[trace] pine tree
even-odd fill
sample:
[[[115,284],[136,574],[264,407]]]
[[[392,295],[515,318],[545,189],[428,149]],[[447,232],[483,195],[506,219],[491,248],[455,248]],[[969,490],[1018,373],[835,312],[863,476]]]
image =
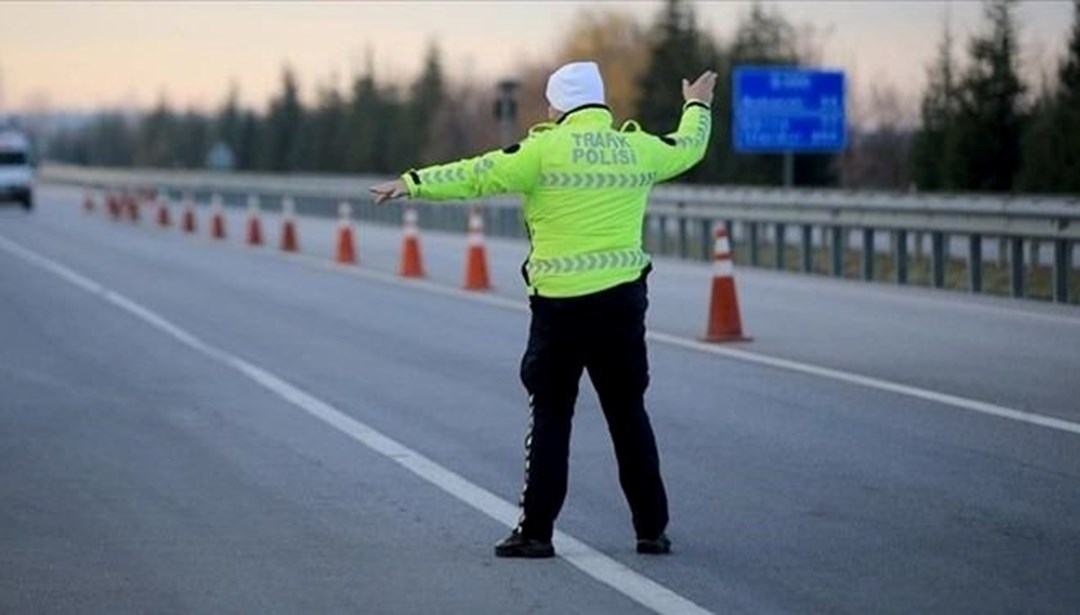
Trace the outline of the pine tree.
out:
[[[446,86],[442,68],[441,54],[438,47],[433,44],[429,48],[421,74],[411,86],[405,114],[406,123],[401,128],[401,135],[407,142],[401,154],[407,158],[405,165],[422,164],[432,162],[429,152],[433,137],[431,133],[436,115],[444,103]]]
[[[957,110],[957,91],[952,32],[946,22],[935,62],[928,69],[928,83],[923,95],[920,107],[920,125],[915,135],[912,151],[912,175],[917,187],[921,190],[933,191],[953,188],[944,170],[949,166],[945,161],[952,149],[954,122]]]
[[[672,131],[683,101],[680,82],[682,78],[693,79],[707,68],[708,58],[702,43],[702,36],[697,29],[695,13],[692,6],[684,0],[667,0],[651,33],[652,41],[648,66],[640,80],[640,96],[636,105],[639,120],[645,129],[657,133],[666,133]]]
[[[214,131],[215,141],[221,141],[230,148],[236,160],[237,166],[239,166],[239,155],[238,150],[243,118],[239,103],[239,90],[236,84],[232,82],[225,100],[216,117]]]
[[[160,168],[169,168],[177,165],[179,160],[173,148],[177,126],[175,117],[163,95],[153,110],[140,121],[135,132],[135,143],[133,157],[133,162],[137,166]]]
[[[93,165],[123,167],[131,166],[133,162],[135,128],[130,120],[121,113],[117,112],[107,112],[102,114],[94,121],[86,132],[86,141],[89,152],[88,163]]]
[[[1060,115],[1057,102],[1057,94],[1045,81],[1028,115],[1022,141],[1022,160],[1021,169],[1017,179],[1017,188],[1024,192],[1057,192],[1063,183],[1061,176],[1063,135],[1057,125]]]
[[[298,147],[300,133],[304,118],[303,108],[299,100],[298,89],[294,73],[290,68],[284,68],[282,78],[282,91],[271,103],[265,124],[265,141],[261,144],[263,159],[263,167],[271,171],[284,172],[295,170],[300,166]]]
[[[750,65],[796,65],[801,63],[797,49],[798,36],[794,27],[779,12],[766,10],[759,0],[751,5],[749,13],[739,23],[731,49],[732,63]]]
[[[345,102],[338,90],[330,83],[319,89],[315,108],[307,116],[308,120],[305,124],[301,144],[301,158],[304,168],[321,172],[341,172],[345,170],[346,131],[346,107]]]
[[[1071,34],[1065,58],[1060,68],[1058,97],[1056,105],[1059,112],[1059,133],[1063,139],[1061,165],[1061,190],[1069,193],[1080,194],[1080,0],[1074,0],[1074,15]]]
[[[346,152],[346,167],[349,172],[368,173],[375,172],[379,144],[379,113],[383,105],[380,92],[375,80],[369,57],[365,74],[355,76],[353,83],[346,118],[347,147]]]
[[[206,158],[213,143],[213,122],[210,118],[194,110],[188,110],[177,120],[176,138],[173,144],[173,153],[177,165],[186,168],[205,168]]]
[[[992,0],[984,7],[989,29],[971,40],[969,48],[970,62],[960,85],[959,109],[955,119],[956,139],[951,160],[946,160],[948,177],[960,189],[982,191],[1012,191],[1020,165],[1020,145],[1023,126],[1021,103],[1025,88],[1018,74],[1018,46],[1014,11],[1017,0]]]
[[[258,117],[254,111],[248,110],[241,112],[234,153],[237,170],[249,171],[256,170],[259,164],[258,155],[260,122]]]

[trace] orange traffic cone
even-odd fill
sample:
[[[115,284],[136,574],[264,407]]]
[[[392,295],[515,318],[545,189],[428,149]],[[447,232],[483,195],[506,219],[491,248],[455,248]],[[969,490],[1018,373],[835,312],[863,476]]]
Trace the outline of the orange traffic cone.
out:
[[[195,233],[197,230],[197,226],[193,203],[193,196],[188,192],[184,197],[184,208],[182,218],[182,228],[185,233]]]
[[[470,212],[468,224],[468,248],[464,288],[468,290],[487,290],[491,288],[487,264],[486,251],[484,246],[483,223],[482,211],[475,206]]]
[[[399,276],[410,278],[421,278],[425,276],[423,268],[418,231],[418,213],[414,207],[408,205],[404,210],[403,217],[404,221],[403,244],[399,269]]]
[[[731,247],[725,224],[718,224],[714,233],[714,269],[707,329],[704,341],[715,342],[750,341],[750,337],[743,335],[734,279],[734,267],[731,255]]]
[[[107,206],[108,207],[111,219],[118,222],[122,216],[122,211],[121,198],[119,194],[115,192],[111,192],[108,197]]]
[[[212,210],[211,229],[211,234],[212,238],[222,240],[226,238],[226,231],[222,200],[219,194],[215,194],[212,198],[211,206]]]
[[[164,191],[161,191],[157,200],[158,208],[158,225],[163,228],[171,226],[171,220],[169,208],[168,198]]]
[[[336,246],[335,261],[342,264],[355,264],[357,261],[353,234],[353,225],[350,219],[351,213],[351,206],[346,202],[342,202],[339,207],[339,213],[340,219]]]
[[[259,198],[255,195],[250,195],[248,201],[247,224],[247,244],[253,246],[261,246],[263,242],[262,235],[261,225],[259,217]]]
[[[297,252],[299,248],[297,232],[294,217],[294,203],[291,197],[287,196],[283,198],[282,206],[283,220],[281,232],[280,249],[286,252]]]
[[[134,223],[138,223],[140,219],[140,215],[138,199],[136,193],[133,191],[125,191],[124,195],[124,199],[126,206],[128,218]]]
[[[84,194],[83,207],[85,213],[93,213],[95,208],[94,197],[92,190],[87,189]]]

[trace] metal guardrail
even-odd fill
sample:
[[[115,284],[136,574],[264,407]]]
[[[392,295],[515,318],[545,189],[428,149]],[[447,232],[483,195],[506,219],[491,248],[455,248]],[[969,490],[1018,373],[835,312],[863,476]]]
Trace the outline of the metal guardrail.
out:
[[[713,224],[725,223],[738,246],[737,257],[755,267],[764,265],[763,246],[771,246],[771,267],[815,273],[817,257],[826,256],[825,274],[846,276],[852,256],[859,260],[859,275],[866,280],[880,279],[881,269],[888,268],[888,278],[900,285],[909,283],[913,244],[917,263],[929,238],[929,286],[944,288],[952,252],[962,245],[967,290],[978,293],[984,291],[984,244],[998,253],[998,263],[1008,266],[1008,292],[1016,298],[1027,295],[1025,247],[1035,243],[1031,258],[1048,251],[1052,265],[1049,296],[1059,303],[1077,299],[1074,249],[1080,241],[1080,199],[967,195],[923,195],[834,190],[786,190],[740,187],[698,187],[671,185],[654,188],[645,224],[645,245],[655,253],[686,258],[709,259]],[[211,194],[221,194],[227,206],[241,206],[252,193],[272,210],[286,194],[296,199],[298,213],[332,217],[338,201],[349,200],[358,219],[387,224],[400,223],[400,205],[375,208],[368,197],[368,187],[387,178],[366,176],[285,175],[189,171],[129,170],[47,165],[38,172],[42,181],[103,189],[157,188],[175,195],[187,194],[204,203]],[[524,237],[519,198],[496,198],[482,201],[488,232],[495,236]],[[465,208],[419,203],[420,225],[445,230],[465,231],[467,214]],[[986,238],[998,238],[998,246],[987,244]]]

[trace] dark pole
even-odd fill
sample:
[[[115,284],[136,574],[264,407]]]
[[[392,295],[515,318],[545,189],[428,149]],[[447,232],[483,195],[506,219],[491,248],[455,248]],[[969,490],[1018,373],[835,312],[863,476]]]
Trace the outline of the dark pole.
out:
[[[498,82],[497,89],[498,96],[495,105],[495,116],[499,122],[500,145],[509,146],[517,140],[517,127],[516,123],[517,111],[516,91],[520,85],[519,81],[512,79],[505,79]]]

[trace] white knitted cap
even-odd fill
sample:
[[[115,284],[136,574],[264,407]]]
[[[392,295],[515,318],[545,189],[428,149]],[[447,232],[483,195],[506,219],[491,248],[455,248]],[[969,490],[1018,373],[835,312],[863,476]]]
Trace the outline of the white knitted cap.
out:
[[[549,78],[546,89],[546,97],[551,106],[562,113],[587,104],[605,104],[604,86],[598,65],[594,62],[574,62],[565,65],[556,70]]]

